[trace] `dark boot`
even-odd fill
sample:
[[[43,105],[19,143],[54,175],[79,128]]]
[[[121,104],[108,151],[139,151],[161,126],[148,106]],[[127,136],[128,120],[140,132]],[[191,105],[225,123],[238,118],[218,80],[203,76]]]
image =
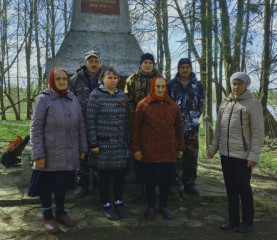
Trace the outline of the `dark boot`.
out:
[[[225,223],[221,225],[221,229],[224,230],[230,230],[234,228],[239,226],[241,224],[237,223],[234,223],[229,220],[230,221],[228,221]]]
[[[187,194],[194,196],[199,196],[199,191],[195,188],[195,184],[185,184],[184,187],[184,192]]]
[[[128,213],[126,209],[123,204],[116,204],[118,205],[114,205],[115,212],[119,217],[121,219],[127,219],[128,217]]]
[[[113,206],[108,206],[110,207],[104,207],[102,208],[102,212],[105,217],[110,220],[118,220],[118,216],[117,215],[114,211],[112,207]]]
[[[252,224],[248,224],[242,223],[237,229],[236,227],[236,232],[239,233],[245,234],[251,232],[253,228],[253,225]]]
[[[168,220],[173,218],[173,216],[169,209],[167,208],[159,208],[159,211],[164,218]]]
[[[155,215],[155,209],[154,208],[150,208],[148,207],[146,211],[145,210],[144,215],[145,219],[150,221],[154,219]]]

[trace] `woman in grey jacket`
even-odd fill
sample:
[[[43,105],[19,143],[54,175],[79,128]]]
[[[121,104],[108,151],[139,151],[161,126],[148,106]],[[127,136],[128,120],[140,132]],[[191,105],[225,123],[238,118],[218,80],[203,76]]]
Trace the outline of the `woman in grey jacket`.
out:
[[[232,92],[221,104],[217,117],[216,130],[214,138],[208,150],[207,158],[212,158],[215,153],[219,150],[226,189],[229,207],[229,221],[220,226],[222,230],[228,230],[237,227],[235,232],[242,233],[247,233],[252,230],[254,214],[254,207],[252,189],[250,183],[252,167],[256,165],[259,159],[264,141],[264,121],[261,103],[253,96],[247,88],[250,86],[251,80],[248,75],[242,72],[237,72],[232,75],[230,80],[231,84]],[[241,198],[242,212],[242,222],[240,225],[239,202]]]
[[[82,118],[81,108],[76,97],[72,93],[67,90],[68,86],[68,76],[66,70],[61,67],[57,67],[50,72],[49,83],[50,88],[42,91],[36,100],[31,126],[31,142],[34,164],[34,168],[29,189],[28,196],[40,196],[44,219],[44,224],[47,232],[54,233],[59,231],[56,220],[70,226],[76,225],[76,222],[72,220],[64,210],[64,203],[66,191],[74,187],[75,179],[75,173],[79,166],[79,159],[82,159],[87,151],[87,142],[83,117]],[[52,193],[54,193],[55,199],[55,219],[52,212]]]

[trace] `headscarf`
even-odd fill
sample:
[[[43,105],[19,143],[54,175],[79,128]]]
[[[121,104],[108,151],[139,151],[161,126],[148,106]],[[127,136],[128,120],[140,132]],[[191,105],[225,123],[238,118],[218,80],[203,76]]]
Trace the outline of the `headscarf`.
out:
[[[150,89],[151,95],[153,98],[158,100],[159,101],[163,101],[165,98],[167,94],[167,80],[161,75],[157,75],[157,76],[153,78],[150,85]],[[161,78],[165,80],[165,89],[163,95],[160,97],[155,94],[155,83],[157,79],[158,79]]]
[[[48,82],[51,89],[52,89],[56,92],[63,97],[70,91],[66,90],[68,89],[69,83],[69,79],[68,74],[65,68],[61,67],[56,67],[52,69],[50,73]],[[58,90],[56,84],[55,85],[54,74],[60,71],[61,71],[62,71],[66,73],[67,79],[67,89],[65,90]]]

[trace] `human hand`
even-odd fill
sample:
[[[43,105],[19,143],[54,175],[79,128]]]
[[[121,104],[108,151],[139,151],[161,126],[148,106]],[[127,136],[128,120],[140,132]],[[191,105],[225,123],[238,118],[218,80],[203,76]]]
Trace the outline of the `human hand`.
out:
[[[134,156],[135,160],[141,161],[142,157],[142,155],[141,151],[136,151],[135,153],[134,151]]]
[[[84,153],[80,153],[80,159],[84,159],[84,158],[86,154],[87,153],[82,152]]]
[[[255,167],[257,163],[257,162],[252,161],[248,160],[248,161],[247,167],[251,168],[249,167]]]
[[[35,160],[35,165],[39,168],[44,168],[45,166],[45,158],[43,158]]]
[[[93,148],[89,149],[92,150],[90,151],[96,154],[99,153],[100,150],[99,147],[95,147],[97,148]]]
[[[209,152],[208,151],[207,156],[209,159],[213,158],[214,154],[213,154]]]
[[[177,158],[181,159],[183,155],[183,151],[178,151],[178,155]]]

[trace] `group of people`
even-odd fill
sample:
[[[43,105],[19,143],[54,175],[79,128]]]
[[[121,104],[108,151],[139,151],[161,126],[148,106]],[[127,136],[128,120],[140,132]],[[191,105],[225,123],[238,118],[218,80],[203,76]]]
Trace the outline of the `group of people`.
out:
[[[145,220],[153,220],[155,216],[156,194],[156,186],[159,186],[159,212],[166,219],[171,219],[173,216],[167,205],[169,193],[176,184],[176,159],[182,159],[183,169],[182,181],[184,186],[184,192],[198,197],[199,193],[195,186],[197,171],[199,120],[203,110],[205,99],[203,87],[192,70],[192,62],[187,58],[181,58],[178,63],[177,73],[173,80],[167,81],[155,68],[155,62],[152,54],[146,53],[141,56],[139,69],[127,79],[124,91],[117,88],[119,74],[113,67],[102,67],[99,51],[89,51],[85,56],[84,64],[70,79],[64,67],[56,67],[49,73],[49,88],[43,90],[36,100],[31,126],[31,142],[34,164],[34,168],[29,187],[29,196],[40,196],[44,223],[47,232],[54,233],[59,231],[57,221],[73,227],[77,223],[70,218],[64,208],[66,191],[74,188],[77,178],[77,188],[74,193],[75,197],[83,197],[89,193],[90,172],[92,172],[93,190],[98,190],[102,206],[102,212],[105,217],[111,220],[124,219],[128,218],[128,212],[122,200],[126,173],[128,169],[128,159],[132,158],[136,177],[136,193],[141,194],[145,191],[147,199],[147,207],[144,213]],[[260,103],[254,98],[247,88],[250,84],[250,77],[244,73],[235,73],[231,78],[232,94],[222,102],[218,115],[215,137],[207,155],[210,159],[219,148],[229,204],[229,221],[221,226],[224,231],[236,227],[238,232],[248,232],[252,229],[254,214],[253,196],[250,184],[251,169],[258,161],[263,143],[263,120]],[[239,197],[241,197],[243,214],[241,226],[239,214]],[[53,215],[52,204],[52,192],[55,198],[55,210]],[[113,199],[110,189],[110,182],[113,186]]]

